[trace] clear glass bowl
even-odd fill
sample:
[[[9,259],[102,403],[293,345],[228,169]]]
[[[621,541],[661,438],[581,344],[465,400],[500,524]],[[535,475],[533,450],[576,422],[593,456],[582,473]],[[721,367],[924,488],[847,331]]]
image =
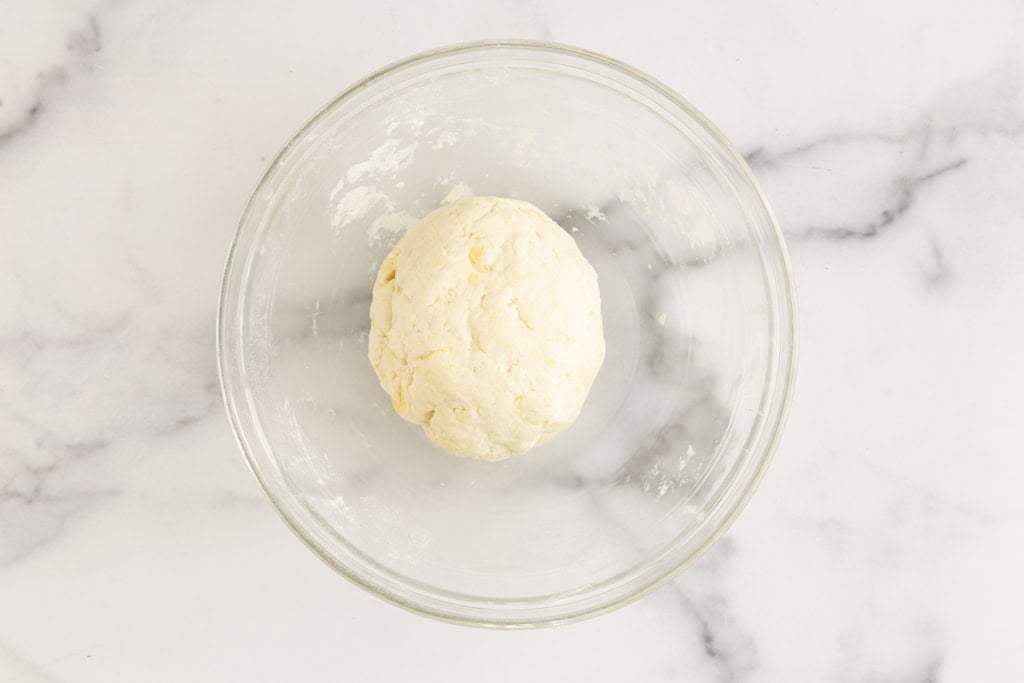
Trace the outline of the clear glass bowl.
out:
[[[242,449],[262,487],[297,535],[338,572],[389,601],[429,616],[476,625],[527,627],[565,622],[610,610],[655,588],[698,557],[733,521],[764,472],[778,441],[793,381],[796,322],[791,275],[780,231],[747,166],[713,125],[670,89],[625,65],[588,51],[536,42],[498,41],[443,48],[387,67],[341,94],[300,130],[272,163],[246,207],[226,265],[218,322],[219,363],[227,409]],[[576,424],[537,450],[497,464],[448,456],[395,414],[367,359],[368,308],[375,269],[409,223],[460,193],[519,197],[534,203],[570,231],[599,274],[608,357]]]

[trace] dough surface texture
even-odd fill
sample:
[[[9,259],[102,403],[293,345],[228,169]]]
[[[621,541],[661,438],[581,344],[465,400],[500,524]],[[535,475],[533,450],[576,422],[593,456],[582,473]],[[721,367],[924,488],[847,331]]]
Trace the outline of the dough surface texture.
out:
[[[566,429],[575,421],[604,359],[605,349],[597,275],[570,235],[536,207],[523,201],[493,197],[466,197],[438,208],[409,230],[382,263],[375,282],[370,310],[369,359],[396,412],[408,421],[421,425],[432,442],[454,454],[492,462],[523,453]]]

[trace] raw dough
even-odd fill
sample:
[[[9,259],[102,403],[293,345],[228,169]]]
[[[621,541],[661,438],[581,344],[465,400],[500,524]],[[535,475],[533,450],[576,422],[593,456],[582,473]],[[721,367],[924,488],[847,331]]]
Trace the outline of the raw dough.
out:
[[[398,415],[423,427],[430,440],[453,454],[492,461],[523,453],[569,427],[577,417],[605,355],[597,275],[568,234],[536,207],[523,201],[493,197],[467,197],[438,208],[407,232],[380,266],[374,287],[370,313],[369,358]]]

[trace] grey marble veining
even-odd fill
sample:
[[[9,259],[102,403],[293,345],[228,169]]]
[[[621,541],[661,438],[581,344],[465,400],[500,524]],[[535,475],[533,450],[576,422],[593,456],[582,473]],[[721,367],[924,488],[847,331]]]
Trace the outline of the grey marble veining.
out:
[[[65,42],[66,55],[62,56],[55,65],[48,66],[37,71],[35,75],[35,83],[26,101],[16,103],[16,108],[12,107],[12,102],[7,102],[7,109],[16,112],[7,118],[6,125],[0,128],[0,146],[14,139],[29,130],[44,112],[55,91],[59,91],[69,80],[81,72],[91,71],[94,67],[96,57],[102,50],[101,31],[97,16],[93,13],[89,13],[79,27],[68,33]]]
[[[1018,429],[1024,324],[1018,312],[1023,270],[1024,15],[1019,4],[843,6],[773,2],[732,5],[625,4],[596,10],[586,3],[479,3],[459,13],[438,3],[270,3],[252,7],[144,2],[19,3],[3,7],[0,76],[0,676],[3,681],[222,680],[319,680],[742,681],[1018,681],[1024,537]],[[212,349],[217,287],[234,224],[254,183],[283,139],[328,98],[373,69],[418,50],[498,34],[550,39],[600,50],[636,65],[683,93],[736,141],[766,191],[789,241],[802,309],[801,374],[788,428],[776,461],[740,521],[697,564],[652,595],[600,619],[553,630],[511,633],[458,629],[400,612],[341,580],[296,542],[260,496],[222,414]],[[294,334],[303,336],[306,317],[296,315]]]

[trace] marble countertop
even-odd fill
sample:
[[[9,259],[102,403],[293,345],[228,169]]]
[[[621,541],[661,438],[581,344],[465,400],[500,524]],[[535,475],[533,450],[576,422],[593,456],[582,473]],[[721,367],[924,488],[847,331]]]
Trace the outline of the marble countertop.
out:
[[[1019,3],[691,3],[479,2],[314,2],[12,1],[0,6],[0,681],[358,680],[363,681],[1024,681],[1020,613],[1024,608],[1024,448],[1016,422],[1024,408],[1024,7]],[[223,260],[240,211],[267,161],[300,123],[335,93],[383,63],[441,44],[498,36],[549,39],[599,50],[643,69],[678,90],[717,123],[748,158],[784,226],[796,274],[802,313],[800,374],[788,428],[775,463],[745,513],[708,555],[662,590],[616,612],[572,626],[529,632],[495,632],[435,623],[384,603],[339,578],[295,539],[264,498],[241,458],[222,408],[214,358],[214,316]]]

